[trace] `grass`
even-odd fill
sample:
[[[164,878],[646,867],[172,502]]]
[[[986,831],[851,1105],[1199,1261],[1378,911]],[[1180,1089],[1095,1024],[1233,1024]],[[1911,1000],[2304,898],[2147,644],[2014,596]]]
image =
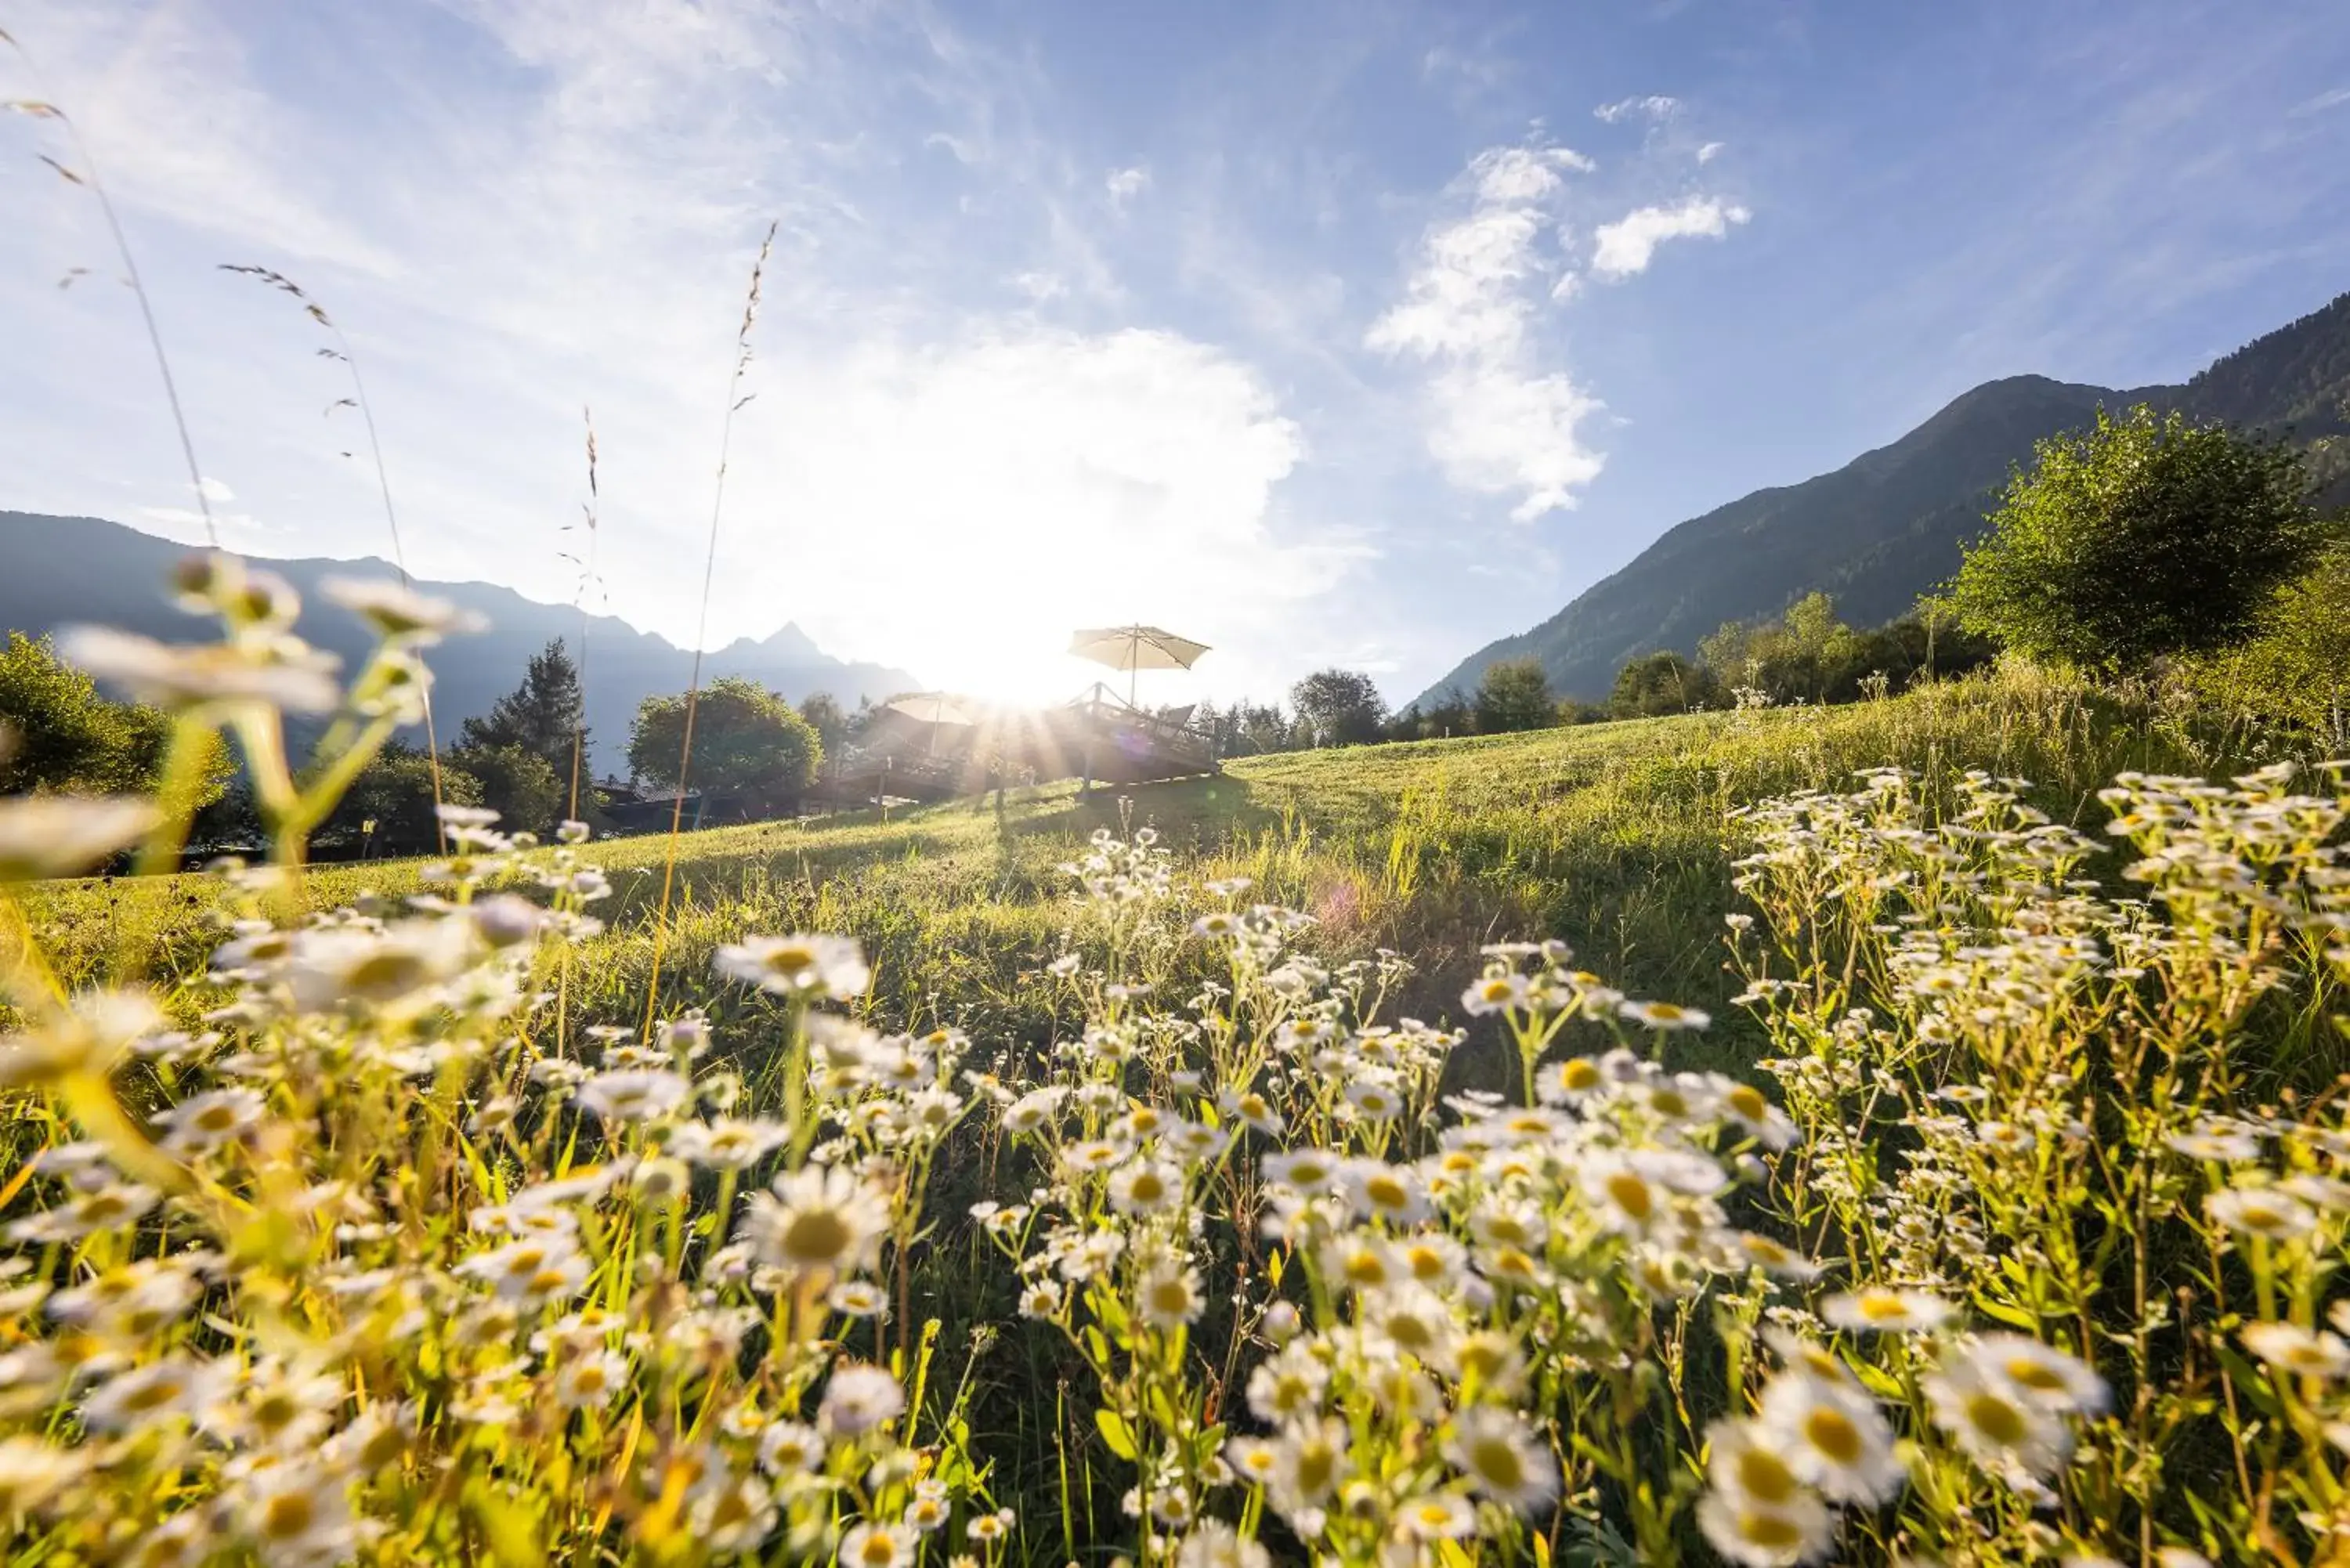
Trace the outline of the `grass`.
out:
[[[1973,767],[2034,779],[2039,804],[2062,820],[2095,821],[2093,792],[2119,770],[2214,772],[2228,759],[2129,707],[2038,676],[2007,674],[1848,707],[1698,714],[1505,735],[1329,750],[1234,760],[1222,774],[1080,796],[1068,782],[903,812],[714,828],[683,836],[677,846],[678,895],[661,944],[660,1006],[683,1005],[701,994],[714,946],[751,930],[825,929],[857,935],[875,959],[878,1021],[899,1027],[956,1022],[978,1035],[1036,1040],[1049,1023],[1023,984],[1059,941],[1066,882],[1057,872],[1097,826],[1155,826],[1186,876],[1253,877],[1258,896],[1313,912],[1320,954],[1339,961],[1386,948],[1410,954],[1421,975],[1403,1008],[1434,1022],[1451,1015],[1479,944],[1505,938],[1556,936],[1629,990],[1720,1010],[1735,988],[1721,967],[1721,915],[1731,908],[1729,810],[1791,790],[1840,784],[1863,766]],[[80,985],[113,973],[119,953],[136,953],[151,976],[192,976],[217,941],[215,883],[182,877],[53,883],[26,900],[63,979]],[[596,844],[615,894],[598,909],[611,928],[586,949],[579,995],[593,1020],[631,1023],[643,1013],[667,839],[652,836]],[[421,860],[313,869],[302,891],[318,909],[421,891]],[[1727,1020],[1708,1065],[1734,1065],[1742,1054],[1735,1020]]]

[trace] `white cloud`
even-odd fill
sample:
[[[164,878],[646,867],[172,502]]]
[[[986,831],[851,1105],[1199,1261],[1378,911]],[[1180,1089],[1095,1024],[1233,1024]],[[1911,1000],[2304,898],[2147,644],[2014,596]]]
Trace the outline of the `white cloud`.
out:
[[[1597,229],[1591,270],[1603,277],[1618,278],[1641,273],[1648,267],[1658,246],[1666,240],[1683,237],[1723,237],[1731,226],[1746,223],[1751,215],[1747,209],[1710,197],[1691,197],[1673,206],[1645,206]]]
[[[1478,493],[1518,497],[1512,516],[1523,521],[1574,504],[1575,491],[1596,476],[1604,461],[1578,438],[1577,423],[1600,406],[1563,371],[1544,369],[1531,332],[1541,299],[1572,292],[1571,274],[1537,243],[1555,223],[1548,208],[1563,187],[1562,171],[1586,170],[1588,161],[1565,148],[1492,148],[1476,156],[1458,184],[1471,197],[1468,214],[1427,233],[1403,300],[1373,323],[1365,343],[1375,350],[1430,361],[1429,449],[1454,484]]]
[[[1114,206],[1121,208],[1130,200],[1149,189],[1151,183],[1151,175],[1147,168],[1137,166],[1112,171],[1106,182],[1106,188]]]
[[[1594,109],[1594,116],[1604,122],[1614,123],[1635,115],[1659,120],[1669,118],[1679,107],[1679,100],[1665,94],[1630,97]]]
[[[223,481],[208,476],[203,476],[195,487],[206,501],[215,503],[225,503],[234,500],[234,492]]]
[[[1726,149],[1726,143],[1720,141],[1710,141],[1700,145],[1696,153],[1696,160],[1699,164],[1703,165],[1709,163]]]

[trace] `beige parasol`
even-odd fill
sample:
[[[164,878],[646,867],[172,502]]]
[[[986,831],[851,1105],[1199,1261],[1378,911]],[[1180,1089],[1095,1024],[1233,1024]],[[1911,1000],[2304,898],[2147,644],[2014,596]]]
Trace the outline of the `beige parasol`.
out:
[[[1067,652],[1129,673],[1128,707],[1133,706],[1135,692],[1134,674],[1140,670],[1190,669],[1200,656],[1210,650],[1208,646],[1154,627],[1134,626],[1081,630],[1075,634]]]

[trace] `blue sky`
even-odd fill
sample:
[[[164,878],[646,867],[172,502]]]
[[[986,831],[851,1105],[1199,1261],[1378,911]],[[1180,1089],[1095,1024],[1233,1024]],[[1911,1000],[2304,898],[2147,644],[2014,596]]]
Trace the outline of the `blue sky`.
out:
[[[1183,694],[1272,693],[1317,664],[1367,668],[1400,701],[1485,640],[1540,620],[1678,521],[1762,485],[1799,481],[1895,437],[1976,381],[2026,370],[2121,387],[2174,379],[2350,286],[2350,31],[2337,0],[2040,5],[1408,2],[795,4],[783,0],[0,0],[36,67],[0,58],[0,93],[55,98],[75,115],[120,203],[169,342],[226,544],[262,555],[386,553],[384,527],[336,369],[288,302],[214,266],[255,262],[294,275],[336,315],[361,358],[416,572],[500,581],[558,603],[576,591],[583,407],[593,407],[603,468],[594,603],[684,641],[696,630],[718,438],[747,265],[769,221],[779,224],[729,476],[708,628],[712,644],[796,620],[836,653],[899,661],[939,686],[1047,697],[1084,679],[1055,652],[1070,627],[1148,618],[1217,645]],[[0,314],[14,372],[0,384],[0,507],[99,514],[190,539],[195,504],[95,206],[34,158],[78,159],[52,124],[0,123]]]

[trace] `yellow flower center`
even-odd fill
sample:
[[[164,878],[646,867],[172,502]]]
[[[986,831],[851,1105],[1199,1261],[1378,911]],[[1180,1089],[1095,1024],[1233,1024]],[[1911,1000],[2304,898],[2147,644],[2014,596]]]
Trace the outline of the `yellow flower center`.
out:
[[[2028,1427],[2022,1412],[2014,1405],[1992,1393],[1983,1392],[1971,1396],[1963,1407],[1967,1419],[1974,1428],[1997,1445],[2009,1448],[2019,1444],[2028,1433]]]
[[[281,1541],[297,1538],[308,1532],[316,1518],[316,1507],[307,1493],[287,1491],[272,1496],[263,1510],[259,1533],[266,1540]]]
[[[831,1262],[847,1250],[853,1236],[847,1223],[838,1212],[827,1207],[799,1210],[786,1227],[781,1240],[782,1250],[792,1260],[806,1264]]]
[[[1653,1195],[1647,1182],[1636,1174],[1628,1171],[1620,1171],[1608,1176],[1606,1185],[1609,1197],[1627,1215],[1636,1220],[1646,1220],[1655,1208]]]
[[[1848,1467],[1857,1462],[1865,1453],[1865,1443],[1858,1427],[1844,1413],[1831,1407],[1816,1407],[1805,1416],[1804,1435],[1814,1448],[1840,1465]]]
[[[1792,1470],[1774,1454],[1749,1445],[1740,1449],[1735,1467],[1740,1488],[1749,1495],[1767,1503],[1781,1504],[1795,1494],[1798,1483]]]

